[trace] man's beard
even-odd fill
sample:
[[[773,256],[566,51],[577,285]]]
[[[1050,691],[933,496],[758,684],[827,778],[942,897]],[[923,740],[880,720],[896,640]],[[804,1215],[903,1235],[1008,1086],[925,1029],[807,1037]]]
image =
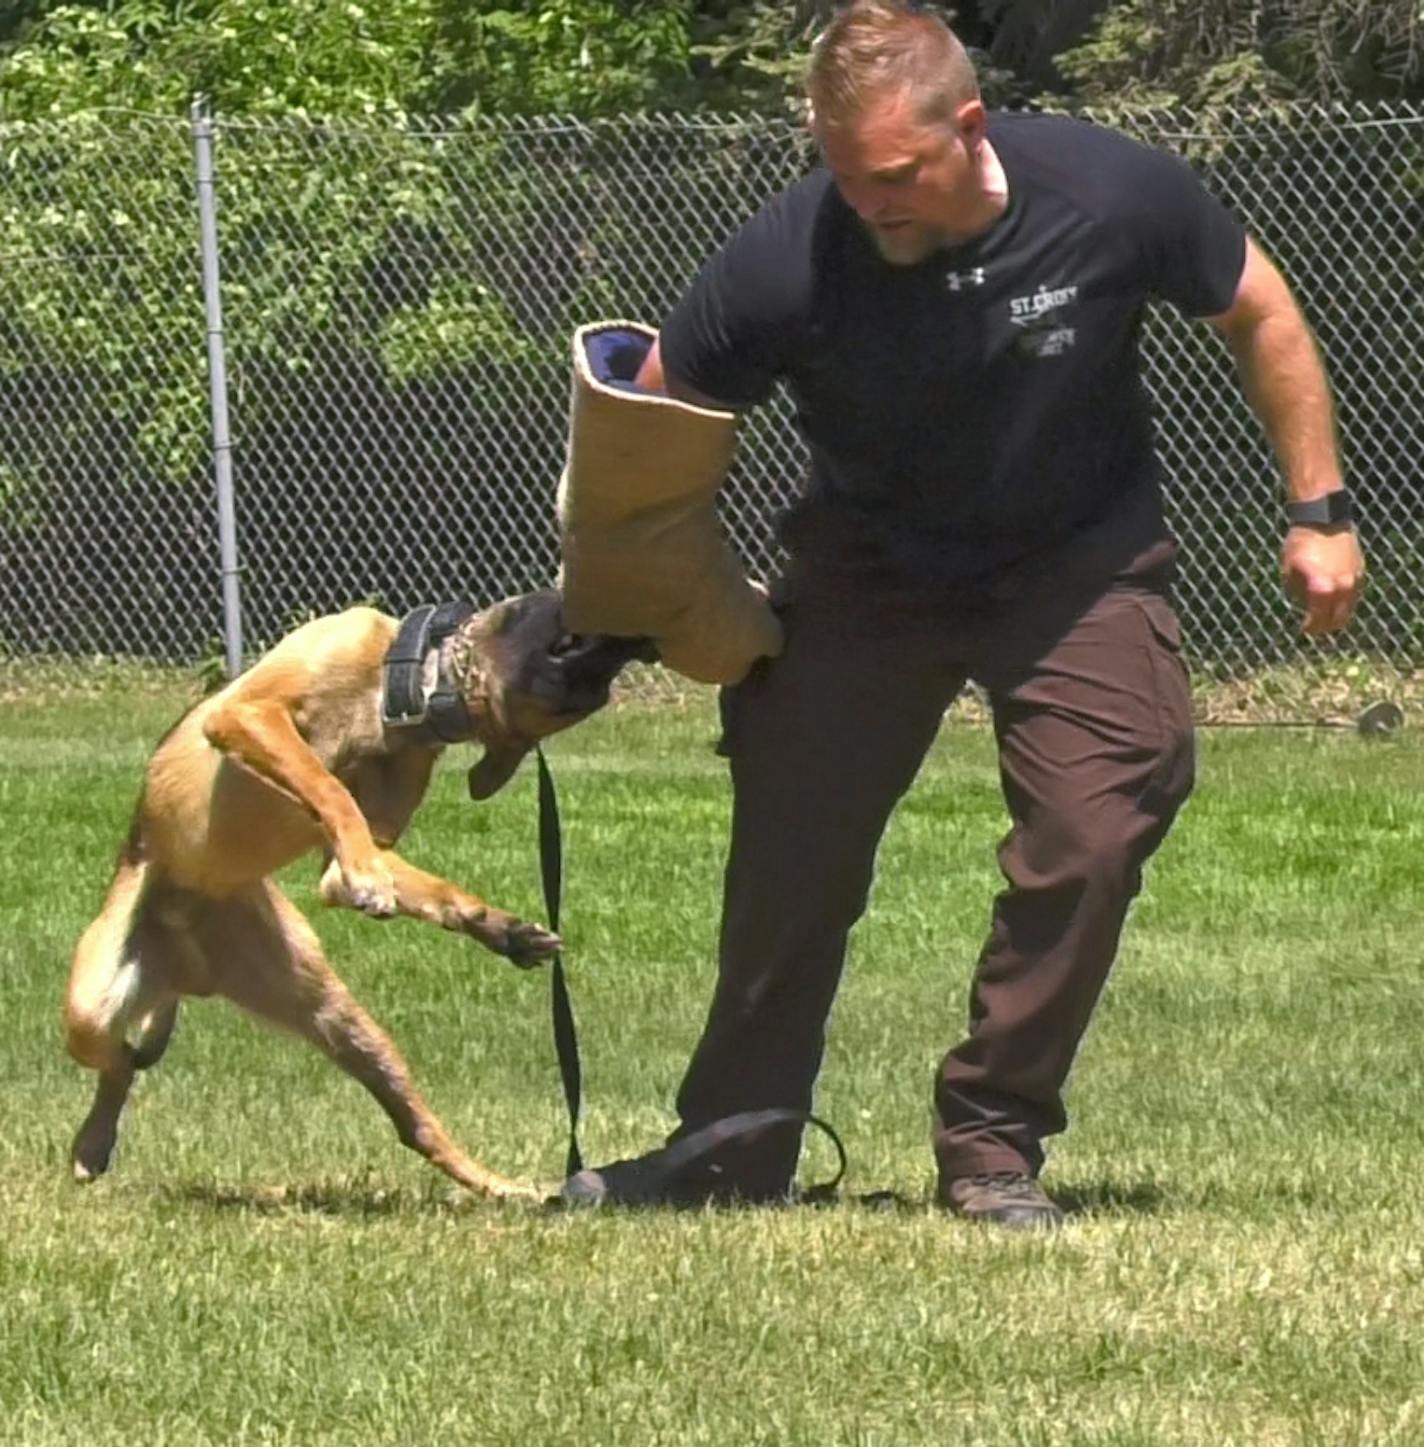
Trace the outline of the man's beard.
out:
[[[912,221],[900,227],[886,229],[867,223],[862,223],[880,257],[891,265],[902,266],[913,266],[927,259],[945,243],[946,238],[939,229],[919,221]]]

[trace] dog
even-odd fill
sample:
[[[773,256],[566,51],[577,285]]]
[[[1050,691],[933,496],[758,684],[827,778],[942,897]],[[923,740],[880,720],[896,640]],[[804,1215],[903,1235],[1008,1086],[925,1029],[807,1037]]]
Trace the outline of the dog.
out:
[[[99,1075],[94,1101],[72,1144],[74,1178],[89,1182],[108,1170],[134,1074],[157,1064],[170,1040],[181,997],[217,995],[311,1043],[374,1094],[405,1144],[469,1190],[489,1197],[534,1196],[534,1191],[477,1164],[454,1143],[419,1094],[396,1047],[334,973],[312,928],[270,876],[308,851],[325,851],[320,899],[379,918],[403,914],[468,936],[522,967],[534,965],[559,949],[558,937],[402,860],[393,849],[420,803],[445,745],[469,736],[485,749],[469,773],[470,794],[483,799],[505,784],[536,741],[585,719],[607,702],[612,681],[626,662],[652,656],[645,641],[564,634],[558,593],[543,589],[477,612],[462,604],[419,610],[403,624],[372,607],[355,607],[299,626],[221,691],[192,708],[162,740],[149,761],[137,809],[101,912],[82,934],[72,965],[63,1014],[68,1053]]]

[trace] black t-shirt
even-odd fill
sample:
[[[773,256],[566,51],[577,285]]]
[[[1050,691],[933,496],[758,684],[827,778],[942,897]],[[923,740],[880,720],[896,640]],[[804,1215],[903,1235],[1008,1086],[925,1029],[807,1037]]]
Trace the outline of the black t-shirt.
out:
[[[1232,303],[1244,264],[1244,228],[1204,188],[1186,163],[1106,129],[1056,116],[993,114],[988,133],[1008,180],[1009,207],[985,234],[909,267],[885,263],[823,169],[770,200],[708,263],[660,328],[661,355],[667,375],[730,408],[764,401],[779,378],[786,381],[812,456],[810,504],[876,546],[894,572],[919,580],[950,583],[979,575],[1067,537],[1122,508],[1141,513],[1146,491],[1160,521],[1150,408],[1139,374],[1138,339],[1146,302],[1160,297],[1193,317],[1221,313]]]

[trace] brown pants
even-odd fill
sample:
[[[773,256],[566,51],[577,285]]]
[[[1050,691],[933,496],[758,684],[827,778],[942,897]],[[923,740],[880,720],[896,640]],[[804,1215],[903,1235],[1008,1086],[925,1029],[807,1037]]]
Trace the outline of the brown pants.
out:
[[[846,574],[811,570],[792,580],[784,613],[786,650],[722,697],[735,800],[716,988],[706,1027],[677,1097],[682,1133],[731,1112],[772,1105],[809,1109],[849,932],[866,907],[877,847],[893,807],[912,782],[949,705],[968,678],[982,685],[991,701],[1004,795],[1013,824],[998,853],[1005,879],[973,980],[967,1037],[945,1056],[935,1081],[933,1143],[942,1180],[994,1169],[1039,1170],[1042,1138],[1065,1129],[1061,1089],[1109,970],[1129,903],[1140,888],[1142,865],[1161,842],[1193,782],[1193,746],[1189,691],[1175,615],[1164,593],[1164,549],[1152,563],[1087,585],[1043,567],[975,600],[937,601]],[[721,1183],[753,1197],[784,1192],[794,1172],[800,1133],[783,1128],[725,1149],[712,1168]]]

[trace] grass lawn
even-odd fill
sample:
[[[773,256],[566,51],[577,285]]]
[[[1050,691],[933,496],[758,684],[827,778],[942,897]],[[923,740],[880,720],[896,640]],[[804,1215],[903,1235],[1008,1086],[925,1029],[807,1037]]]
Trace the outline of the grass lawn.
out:
[[[0,1443],[520,1443],[709,1444],[1424,1443],[1424,1216],[1415,1169],[1424,1146],[1424,942],[1418,884],[1424,852],[1424,742],[1293,731],[1208,733],[1197,794],[1156,862],[1069,1090],[1073,1127],[1052,1146],[1046,1183],[1075,1213],[1057,1237],[1021,1239],[963,1225],[932,1210],[927,1125],[931,1069],[963,1025],[967,979],[997,882],[993,849],[1004,823],[987,736],[949,726],[886,839],[872,912],[856,935],[817,1102],[852,1154],[844,1205],[774,1211],[563,1215],[466,1199],[398,1143],[372,1100],[308,1048],[265,1032],[222,1003],[187,1003],[169,1057],[137,1089],[114,1173],[88,1190],[70,1184],[65,1157],[92,1082],[60,1049],[57,1009],[74,940],[100,903],[147,752],[174,706],[116,699],[0,707],[0,1086]],[[708,998],[729,797],[710,710],[624,706],[553,742],[566,829],[565,937],[584,1050],[587,1156],[598,1162],[656,1143]],[[562,1104],[547,1023],[547,981],[427,927],[316,911],[310,861],[284,881],[316,921],[336,968],[401,1045],[429,1101],[472,1154],[509,1174],[555,1179],[563,1157]],[[445,764],[404,852],[514,910],[539,916],[532,767],[487,805],[466,802],[460,756]],[[854,1203],[872,1189],[905,1198],[887,1214]],[[802,1172],[818,1177],[830,1152],[812,1143]]]

